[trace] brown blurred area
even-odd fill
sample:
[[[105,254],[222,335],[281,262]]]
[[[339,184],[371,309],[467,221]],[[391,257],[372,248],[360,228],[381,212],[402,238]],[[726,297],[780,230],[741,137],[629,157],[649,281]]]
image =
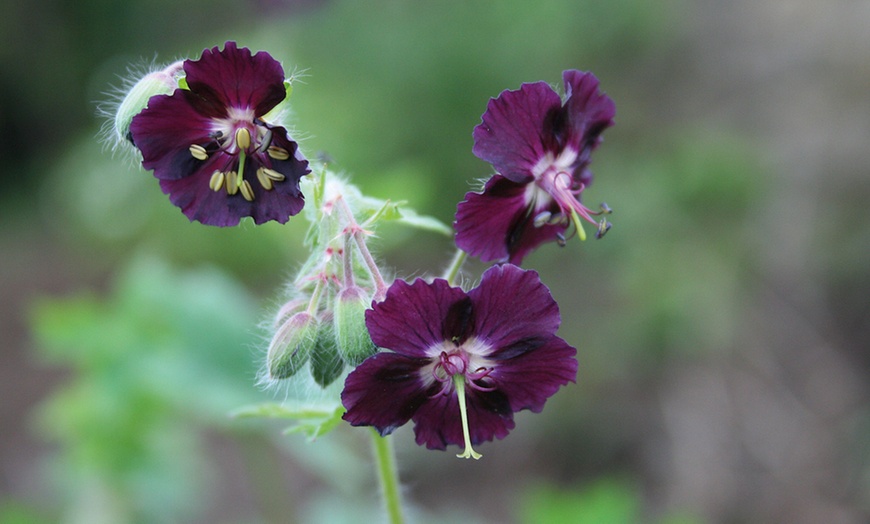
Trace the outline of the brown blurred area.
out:
[[[611,333],[634,322],[631,282],[613,283],[565,266],[567,258],[581,253],[616,282],[620,266],[658,254],[608,248],[604,243],[621,234],[619,218],[633,211],[615,207],[614,228],[604,240],[558,250],[553,246],[533,260],[559,302],[563,315],[562,337],[578,346],[581,369],[577,384],[557,395],[542,415],[521,414],[510,438],[482,447],[486,459],[473,465],[416,447],[408,427],[395,433],[408,498],[435,515],[458,504],[486,522],[511,522],[518,495],[536,478],[571,487],[611,474],[632,476],[641,487],[645,518],[684,513],[705,522],[860,523],[870,521],[870,205],[870,1],[740,0],[669,1],[670,42],[637,56],[619,56],[610,67],[602,57],[602,84],[618,105],[618,125],[607,135],[593,188],[606,187],[617,201],[633,187],[607,183],[621,164],[605,150],[628,142],[639,151],[655,147],[660,129],[682,129],[688,136],[728,129],[759,149],[764,170],[756,174],[764,194],[734,226],[743,242],[733,285],[725,283],[735,300],[702,316],[723,332],[704,349],[686,353],[678,328],[649,343],[665,356],[658,359],[630,358],[608,344],[608,332],[589,335],[589,318],[627,314],[625,320],[610,318]],[[107,256],[81,245],[45,206],[45,174],[60,151],[75,146],[77,136],[95,132],[93,71],[123,57],[159,52],[164,56],[200,49],[209,37],[217,44],[239,31],[256,34],[257,25],[223,2],[216,20],[161,25],[165,33],[144,34],[134,21],[149,16],[167,20],[183,16],[166,2],[111,9],[141,11],[121,17],[129,26],[83,22],[112,4],[85,3],[85,15],[69,15],[67,6],[45,0],[42,9],[8,5],[11,14],[3,24],[2,79],[0,86],[0,156],[4,164],[0,240],[0,498],[29,500],[45,492],[40,465],[54,448],[35,431],[28,413],[69,376],[67,370],[41,364],[28,331],[27,312],[33,298],[91,288],[103,292],[125,253],[113,251]],[[672,270],[701,292],[711,283],[695,269],[706,262],[689,249]],[[326,17],[335,3],[278,4],[268,8],[289,20],[311,16]],[[487,173],[470,159],[477,172],[458,172],[435,166],[452,199],[461,197],[465,181]],[[422,271],[417,251],[388,246],[383,257],[409,273]],[[249,502],[222,495],[206,518],[225,515],[244,520]],[[236,483],[232,451],[225,463],[216,457],[225,492]],[[648,230],[665,244],[685,231],[652,226]],[[92,34],[112,30],[119,47],[112,50]],[[451,210],[430,202],[425,211],[449,222]],[[713,236],[693,214],[688,235]],[[732,244],[700,253],[703,257],[732,256]],[[696,307],[691,291],[678,307],[692,311]],[[450,245],[441,243],[427,253],[440,258]],[[268,295],[262,283],[246,281],[256,292]],[[486,99],[478,92],[473,105],[482,110]],[[37,29],[24,45],[26,23]],[[376,116],[365,133],[378,134]],[[676,210],[648,205],[664,216]],[[302,472],[291,484],[304,484],[309,478]],[[728,226],[727,213],[710,218]],[[660,216],[640,218],[654,225]]]

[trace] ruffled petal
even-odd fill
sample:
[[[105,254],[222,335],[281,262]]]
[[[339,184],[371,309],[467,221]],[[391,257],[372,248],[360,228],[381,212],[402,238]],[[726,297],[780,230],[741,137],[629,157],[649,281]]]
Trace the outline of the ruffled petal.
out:
[[[556,153],[555,145],[550,142],[551,136],[552,120],[559,116],[562,101],[559,96],[550,86],[543,82],[523,84],[519,90],[502,92],[498,97],[489,101],[486,112],[482,115],[482,123],[475,127],[473,134],[474,142],[473,153],[478,157],[492,164],[501,175],[515,182],[529,182],[532,178],[532,168],[549,152]]]
[[[494,380],[498,388],[507,396],[512,412],[528,409],[534,412],[540,412],[548,398],[555,394],[560,387],[576,380],[578,363],[575,357],[576,350],[559,337],[553,336],[532,348],[519,349],[510,347],[503,348],[501,355],[495,355],[490,358],[511,354],[515,354],[513,358],[500,360],[489,376]],[[522,341],[518,344],[524,345],[528,342]]]
[[[471,326],[470,317],[470,302],[465,292],[458,288],[451,287],[444,279],[437,279],[430,284],[418,278],[412,285],[398,279],[391,285],[383,301],[372,305],[372,309],[366,311],[366,325],[373,341],[376,345],[410,357],[428,357],[426,350],[454,337],[458,337],[463,340],[467,337]]]
[[[560,324],[560,316],[558,306],[546,286],[541,282],[537,272],[530,270],[524,270],[514,265],[507,264],[491,267],[483,274],[480,285],[468,293],[474,305],[475,335],[496,350],[488,357],[494,359],[513,358],[515,354],[503,354],[508,348],[526,351],[533,349],[543,340],[548,339],[556,333]]]
[[[454,224],[457,246],[473,256],[479,257],[483,261],[508,262],[520,265],[524,257],[542,243],[555,240],[568,228],[563,224],[534,226],[534,214],[546,210],[556,214],[560,211],[557,203],[551,200],[542,208],[531,210],[526,195],[527,191],[534,188],[527,184],[513,182],[499,175],[494,175],[486,184],[482,193],[469,192],[458,206]]]
[[[243,217],[251,216],[255,223],[259,224],[274,220],[279,223],[285,223],[290,217],[299,213],[304,205],[304,198],[299,188],[299,180],[292,181],[289,177],[284,181],[275,183],[272,190],[267,191],[255,182],[251,184],[254,200],[248,202],[239,191],[233,195],[228,195],[225,190],[214,191],[208,186],[213,170],[205,168],[190,176],[176,180],[160,180],[161,190],[170,196],[170,201],[181,209],[190,220],[221,227],[228,227],[237,225]],[[246,163],[246,173],[254,173],[258,166],[249,158]]]
[[[609,97],[599,91],[599,80],[591,73],[574,70],[563,71],[563,80],[567,98],[564,109],[567,129],[566,146],[579,152],[578,163],[587,163],[589,154],[600,142],[603,131],[614,124],[615,105]]]
[[[255,116],[263,116],[285,98],[284,71],[280,64],[266,52],[251,53],[248,48],[238,48],[235,42],[230,41],[225,44],[223,52],[217,47],[205,50],[199,60],[184,62],[186,80],[191,92],[199,98],[193,101],[194,105],[202,114],[212,117],[219,118],[227,115],[227,108],[253,109]]]
[[[214,141],[209,135],[211,120],[197,112],[188,102],[189,92],[177,90],[171,95],[158,95],[151,98],[147,107],[132,119],[130,130],[134,144],[142,153],[144,169],[154,170],[154,175],[159,179],[178,179],[191,175],[203,167],[203,162],[192,157],[189,148],[192,144],[204,145]]]
[[[398,427],[405,424],[428,399],[424,384],[420,378],[420,368],[428,363],[428,359],[416,359],[393,353],[381,352],[367,359],[348,375],[341,395],[342,403],[347,410],[341,418],[356,426],[374,426],[382,436],[389,434]]]
[[[446,395],[442,394],[430,399],[418,409],[412,417],[415,423],[414,430],[417,444],[432,449],[444,450],[448,444],[464,447],[464,443],[458,399],[454,391]],[[499,391],[480,392],[466,387],[466,401],[470,440],[475,445],[498,438],[504,438],[515,426],[512,412],[507,397]]]

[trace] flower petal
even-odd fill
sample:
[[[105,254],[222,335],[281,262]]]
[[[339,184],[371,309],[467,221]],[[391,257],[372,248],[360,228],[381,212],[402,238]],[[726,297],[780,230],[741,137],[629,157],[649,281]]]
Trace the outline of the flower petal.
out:
[[[430,449],[445,450],[446,446],[452,444],[464,447],[464,442],[458,398],[454,391],[446,395],[440,394],[422,405],[412,417],[415,423],[414,429],[417,445],[425,445]],[[488,441],[504,438],[515,426],[513,414],[506,396],[498,391],[481,392],[466,388],[466,403],[470,438],[473,445]]]
[[[275,184],[273,190],[267,191],[257,184],[251,184],[254,201],[247,201],[240,192],[229,196],[224,190],[214,191],[208,186],[212,172],[205,168],[190,176],[176,180],[160,180],[161,190],[170,195],[170,201],[181,209],[184,214],[192,221],[198,221],[204,224],[225,227],[237,225],[243,217],[250,216],[257,225],[273,220],[279,223],[285,223],[290,217],[299,213],[304,205],[304,198],[299,189],[298,177],[294,183],[289,179]],[[257,166],[248,158],[245,169],[247,173],[256,172]]]
[[[498,384],[498,388],[506,395],[514,412],[524,409],[540,412],[543,408],[545,401],[562,386],[575,381],[578,365],[576,358],[576,350],[559,337],[553,336],[531,350],[518,351],[509,347],[503,350],[503,355],[512,353],[517,356],[499,361],[489,376]],[[494,354],[491,358],[499,356]]]
[[[341,417],[355,426],[366,425],[375,427],[383,437],[408,421],[428,398],[427,392],[419,374],[420,369],[427,363],[429,359],[416,359],[393,353],[383,352],[378,353],[367,359],[348,375],[341,395],[342,403],[348,411]]]
[[[534,226],[534,215],[545,210],[555,213],[559,212],[559,206],[552,200],[543,208],[530,209],[526,196],[529,185],[513,182],[499,175],[494,175],[486,184],[482,193],[469,192],[465,196],[465,200],[459,203],[454,224],[457,246],[473,256],[477,256],[483,261],[509,262],[515,264],[520,264],[525,256],[542,243],[554,240],[568,228],[565,224]]]
[[[567,70],[562,73],[567,98],[564,109],[567,120],[567,128],[566,147],[570,147],[580,153],[578,162],[588,162],[588,155],[601,141],[601,133],[607,128],[614,124],[613,119],[615,115],[615,105],[609,97],[599,91],[599,80],[591,73],[574,70]]]
[[[285,98],[284,71],[280,64],[266,52],[259,52],[253,55],[249,49],[237,47],[235,42],[230,41],[225,44],[223,52],[217,47],[205,50],[198,61],[185,61],[186,80],[191,92],[199,96],[199,101],[194,103],[197,110],[211,117],[222,117],[227,115],[227,108],[253,109],[256,117],[264,115]]]
[[[196,111],[189,103],[190,93],[177,89],[172,95],[158,95],[151,98],[147,107],[132,119],[130,130],[134,144],[142,153],[144,169],[154,170],[154,175],[159,179],[179,179],[190,175],[202,167],[202,162],[192,157],[189,148],[192,144],[204,145],[214,140],[209,136],[211,121]]]
[[[475,127],[473,134],[474,142],[473,153],[478,157],[492,164],[501,175],[515,182],[528,182],[532,177],[532,169],[547,152],[557,152],[555,145],[551,141],[553,119],[559,116],[561,101],[559,96],[550,86],[543,82],[528,84],[523,84],[519,90],[502,92],[498,97],[489,101],[486,112],[482,115],[482,123]]]
[[[499,354],[510,348],[514,351],[528,351],[554,335],[558,329],[560,322],[558,306],[547,288],[540,280],[536,271],[524,270],[514,265],[507,264],[499,266],[493,266],[483,274],[480,285],[469,292],[475,311],[474,319],[475,323],[474,332],[477,337],[496,349],[488,358],[514,358],[517,353]]]
[[[468,336],[470,327],[470,309],[471,303],[463,290],[450,286],[444,279],[437,279],[430,284],[418,278],[412,285],[398,279],[391,285],[384,300],[378,303],[374,303],[371,310],[366,311],[366,325],[373,341],[377,346],[389,349],[410,357],[428,357],[426,350],[456,337],[463,341]]]

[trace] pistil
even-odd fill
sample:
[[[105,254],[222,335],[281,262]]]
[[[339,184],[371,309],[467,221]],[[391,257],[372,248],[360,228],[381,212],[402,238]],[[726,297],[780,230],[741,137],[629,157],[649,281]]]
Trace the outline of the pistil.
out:
[[[464,374],[455,374],[453,380],[460,409],[461,420],[463,431],[463,435],[465,446],[463,453],[457,455],[458,458],[472,458],[476,460],[480,459],[482,455],[473,450],[470,436],[466,406],[465,385],[465,378]]]
[[[236,131],[235,139],[239,152],[239,166],[237,182],[237,189],[241,189],[246,200],[253,201],[253,195],[250,191],[250,186],[246,190],[242,187],[244,180],[244,170],[246,159],[246,150],[250,145],[251,139],[249,131],[245,128],[241,128]]]

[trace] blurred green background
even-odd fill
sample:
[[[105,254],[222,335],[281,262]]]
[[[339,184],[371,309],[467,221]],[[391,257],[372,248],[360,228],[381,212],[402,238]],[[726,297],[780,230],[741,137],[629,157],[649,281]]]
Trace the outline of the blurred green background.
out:
[[[231,419],[226,414],[245,403],[276,399],[254,386],[265,337],[259,326],[301,260],[302,223],[216,230],[191,223],[162,195],[153,177],[100,143],[97,105],[130,67],[194,56],[227,40],[270,52],[288,69],[306,73],[293,92],[294,123],[306,155],[327,154],[370,195],[408,201],[412,207],[450,223],[458,201],[489,168],[471,154],[471,133],[490,97],[528,81],[558,82],[563,68],[591,69],[617,105],[617,126],[607,131],[592,166],[597,178],[586,198],[611,204],[614,228],[604,240],[545,246],[526,260],[552,289],[564,316],[561,336],[579,348],[579,382],[559,392],[541,415],[520,414],[510,438],[480,447],[485,459],[471,463],[416,447],[407,426],[394,434],[407,501],[419,522],[730,522],[853,523],[870,521],[870,172],[870,34],[867,2],[631,0],[514,2],[250,0],[5,3],[0,24],[0,154],[4,189],[0,209],[0,331],[0,522],[377,522],[379,511],[366,437],[346,426],[311,444],[273,423]],[[400,277],[438,272],[451,255],[451,240],[395,227],[383,229],[374,246]],[[466,277],[476,279],[483,265],[470,263]]]

